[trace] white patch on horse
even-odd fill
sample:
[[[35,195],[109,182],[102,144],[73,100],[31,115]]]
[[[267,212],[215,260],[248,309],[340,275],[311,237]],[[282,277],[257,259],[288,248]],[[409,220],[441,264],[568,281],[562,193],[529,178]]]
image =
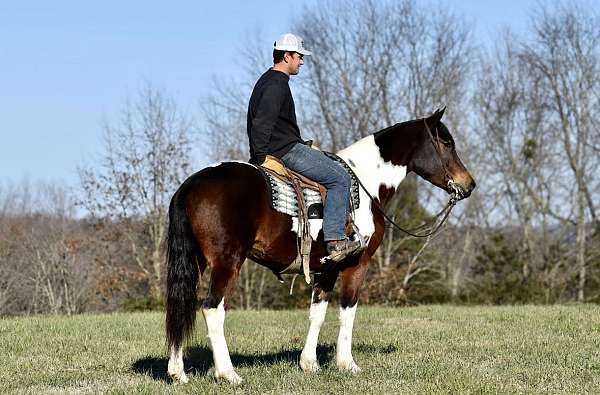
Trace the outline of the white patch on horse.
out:
[[[171,378],[175,381],[179,381],[183,383],[188,383],[189,381],[185,373],[184,368],[183,356],[182,347],[180,346],[179,348],[171,347],[170,358],[168,364],[168,373]]]
[[[317,240],[319,233],[319,232],[322,228],[322,224],[323,220],[321,219],[309,219],[310,229],[309,228],[311,237],[313,240]],[[298,218],[296,217],[292,217],[292,232],[296,233],[297,235],[298,231]]]
[[[310,323],[305,345],[300,357],[300,365],[303,370],[309,372],[315,372],[319,370],[319,365],[317,360],[316,351],[320,329],[325,319],[328,303],[327,301],[321,301],[317,303],[311,303],[309,317]]]
[[[382,184],[387,187],[396,189],[400,183],[406,176],[406,166],[398,166],[394,165],[390,162],[385,162],[381,156],[372,134],[340,151],[338,155],[347,162],[353,161],[353,169],[356,175],[373,197],[379,197],[379,188]],[[375,228],[371,210],[370,200],[361,186],[360,189],[360,205],[354,214],[354,220],[362,235],[369,238],[374,232]]]
[[[224,322],[225,318],[224,299],[222,299],[217,308],[206,309],[202,309],[206,324],[209,341],[213,353],[213,357],[215,368],[215,378],[224,378],[233,384],[238,384],[243,381],[234,370],[231,361],[230,356],[224,335]]]
[[[346,308],[340,307],[339,319],[340,321],[340,327],[336,350],[336,361],[339,369],[347,370],[353,373],[357,373],[361,371],[360,367],[354,362],[351,349],[352,345],[352,337],[353,325],[357,306],[357,302],[354,306]]]
[[[223,161],[217,162],[207,165],[204,169],[212,167],[217,167],[223,164],[230,163],[238,163],[246,165],[253,167],[257,167],[256,166],[250,163],[242,161],[234,160],[229,160],[227,161]]]

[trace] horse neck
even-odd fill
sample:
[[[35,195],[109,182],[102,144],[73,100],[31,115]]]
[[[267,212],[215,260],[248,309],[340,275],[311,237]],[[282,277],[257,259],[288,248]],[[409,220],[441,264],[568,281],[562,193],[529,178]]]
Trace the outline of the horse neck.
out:
[[[392,158],[387,148],[381,148],[381,145],[391,142],[389,138],[381,139],[377,138],[373,135],[369,135],[338,152],[338,155],[348,163],[352,168],[356,175],[370,194],[379,200],[384,207],[389,203],[394,192],[405,177],[407,173],[407,163],[402,161],[397,157]],[[400,151],[401,156],[407,158],[411,156]],[[399,133],[394,136],[389,136],[396,139],[400,138]],[[389,133],[400,132],[402,131],[390,131]]]

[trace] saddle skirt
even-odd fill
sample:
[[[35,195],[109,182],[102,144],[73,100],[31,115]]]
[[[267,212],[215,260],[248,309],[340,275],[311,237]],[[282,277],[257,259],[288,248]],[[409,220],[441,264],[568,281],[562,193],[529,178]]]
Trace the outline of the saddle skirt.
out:
[[[265,162],[259,167],[267,181],[271,207],[277,211],[298,218],[301,214],[301,206],[306,208],[308,219],[323,219],[323,206],[326,199],[326,188],[322,185],[300,174],[293,171],[285,166],[282,161],[275,157],[267,155]],[[341,164],[344,169],[350,174],[352,179],[351,186],[351,206],[354,210],[358,208],[360,203],[359,194],[359,186],[358,181],[348,165],[340,158],[335,154],[324,152],[327,156]],[[301,197],[303,201],[299,202],[294,182],[302,191]]]

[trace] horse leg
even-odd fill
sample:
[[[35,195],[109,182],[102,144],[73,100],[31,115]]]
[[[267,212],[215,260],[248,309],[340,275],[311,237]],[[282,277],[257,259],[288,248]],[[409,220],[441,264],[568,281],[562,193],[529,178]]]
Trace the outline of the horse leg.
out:
[[[339,369],[346,370],[356,374],[362,370],[355,362],[352,355],[352,336],[353,326],[358,300],[359,290],[365,276],[368,264],[369,258],[365,253],[360,258],[358,265],[345,268],[341,274],[340,313],[339,311],[340,327],[336,350],[336,362]]]
[[[183,353],[183,348],[180,344],[180,346],[171,346],[170,357],[168,363],[168,373],[171,378],[174,382],[188,383],[189,381],[186,374],[184,370]]]
[[[170,341],[170,357],[168,363],[168,374],[174,382],[188,383],[190,381],[184,371],[183,350],[183,344],[181,340],[176,342]],[[193,266],[197,263],[199,271],[199,275],[202,276],[206,267],[206,261],[202,255],[198,255],[195,261],[191,259]],[[191,277],[194,281],[189,281],[189,287],[195,290],[197,280],[193,274]],[[195,318],[195,303],[192,303],[193,306],[188,306],[186,310],[192,310],[189,314],[193,314]],[[180,300],[170,301],[170,304],[186,304]],[[177,316],[174,318],[170,318],[171,321],[181,321],[183,317]],[[179,322],[173,332],[178,330],[181,331]],[[193,300],[196,299],[195,291],[193,291]],[[185,333],[192,330],[191,326]]]
[[[236,284],[243,258],[227,260],[220,259],[212,265],[211,276],[208,294],[202,306],[202,312],[205,319],[209,341],[212,351],[216,378],[223,378],[234,384],[238,384],[242,382],[241,378],[234,370],[224,335],[225,305],[231,296]],[[231,262],[235,262],[232,266]]]
[[[337,274],[333,275],[315,275],[315,284],[312,291],[309,318],[310,323],[305,345],[300,356],[300,366],[306,372],[315,372],[319,370],[319,365],[317,360],[316,351],[320,329],[325,319],[330,293],[334,286]]]

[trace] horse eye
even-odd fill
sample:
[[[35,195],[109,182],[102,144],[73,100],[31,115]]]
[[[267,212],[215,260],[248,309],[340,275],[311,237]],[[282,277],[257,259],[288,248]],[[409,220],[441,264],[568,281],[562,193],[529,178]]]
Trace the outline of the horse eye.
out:
[[[447,147],[451,147],[450,148],[454,145],[453,144],[452,140],[445,140],[440,138],[438,139],[440,143]]]

